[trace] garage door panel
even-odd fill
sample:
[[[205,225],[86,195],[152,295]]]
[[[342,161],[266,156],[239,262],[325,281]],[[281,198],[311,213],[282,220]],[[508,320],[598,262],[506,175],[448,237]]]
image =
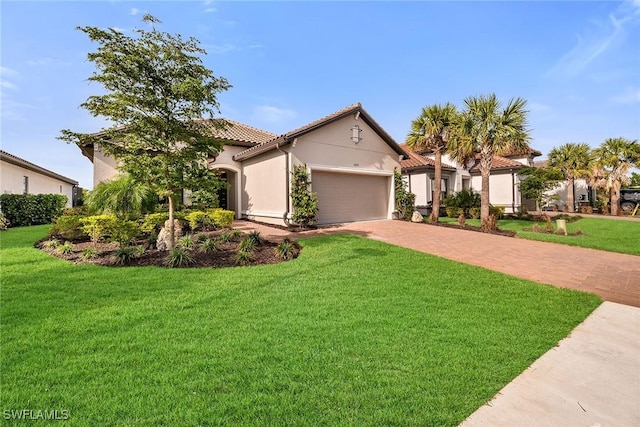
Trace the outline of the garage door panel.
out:
[[[391,183],[390,177],[385,176],[312,171],[312,190],[318,194],[319,208],[317,217],[319,224],[325,224],[365,220],[386,219],[388,215],[389,192]]]

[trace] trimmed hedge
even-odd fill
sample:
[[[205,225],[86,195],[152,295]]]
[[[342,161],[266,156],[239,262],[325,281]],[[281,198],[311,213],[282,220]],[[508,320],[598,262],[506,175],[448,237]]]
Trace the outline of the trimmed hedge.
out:
[[[67,197],[59,194],[2,194],[0,197],[0,208],[11,227],[36,225],[52,223],[56,218],[62,214],[67,202]]]

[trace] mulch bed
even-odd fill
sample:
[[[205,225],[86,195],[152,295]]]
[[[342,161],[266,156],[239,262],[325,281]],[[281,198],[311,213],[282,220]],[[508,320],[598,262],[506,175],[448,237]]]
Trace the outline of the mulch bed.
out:
[[[56,249],[44,247],[44,242],[50,239],[46,238],[36,243],[35,247],[61,259],[80,264],[90,264],[113,267],[132,266],[148,266],[167,267],[165,261],[169,252],[155,249],[147,249],[141,254],[137,256],[125,265],[118,264],[114,255],[119,246],[115,243],[100,242],[96,245],[88,240],[73,241],[73,252],[69,254],[62,254]],[[217,238],[224,232],[230,230],[218,230],[206,232],[194,233],[194,248],[187,249],[194,262],[186,268],[194,268],[206,267],[221,268],[238,266],[236,259],[239,244],[247,234],[243,233],[237,238],[230,242],[223,242],[218,239],[219,251],[205,253],[197,249],[199,245],[196,238],[199,234],[203,234],[210,238]],[[245,264],[250,266],[280,263],[285,261],[276,255],[275,250],[278,244],[274,242],[263,239],[261,243],[256,248],[252,255],[253,260]],[[83,251],[90,248],[96,248],[98,252],[97,256],[93,258],[83,258]],[[301,249],[299,245],[294,242],[295,252],[294,258],[298,256]],[[143,239],[136,242],[137,247],[144,247],[146,243]]]
[[[508,237],[515,237],[517,233],[514,231],[501,230],[499,229],[490,231],[486,230],[481,227],[477,226],[467,225],[462,226],[458,224],[437,222],[438,223],[424,222],[423,224],[442,227],[479,232],[489,234],[493,234]]]

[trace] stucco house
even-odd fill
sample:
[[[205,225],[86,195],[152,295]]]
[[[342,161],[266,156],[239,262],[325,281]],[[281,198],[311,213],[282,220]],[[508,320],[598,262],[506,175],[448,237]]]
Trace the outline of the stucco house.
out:
[[[540,151],[532,149],[524,153],[516,153],[499,156],[494,156],[490,175],[490,191],[489,198],[492,205],[505,208],[505,213],[512,213],[521,212],[525,207],[532,210],[531,203],[523,198],[519,190],[520,178],[518,174],[523,167],[534,167],[534,158],[541,155]],[[416,206],[423,214],[430,210],[434,184],[435,163],[433,159],[433,154],[429,150],[417,151],[412,151],[404,144],[403,149],[408,152],[409,158],[400,162],[402,173],[409,185],[409,190],[416,195]],[[442,157],[442,197],[465,189],[480,192],[482,179],[478,165],[479,157],[467,167],[459,164],[445,153]]]
[[[74,197],[78,189],[78,182],[42,167],[0,149],[1,191],[5,194],[60,194],[67,197],[67,208],[73,205]]]
[[[551,209],[556,208],[559,210],[563,210],[563,208],[567,203],[569,191],[573,191],[575,204],[579,206],[584,205],[593,206],[596,200],[596,191],[585,178],[576,178],[574,181],[573,188],[570,188],[568,181],[562,181],[554,188],[546,192],[545,194],[548,199],[548,203],[541,208],[545,209]],[[548,164],[548,160],[535,161],[535,167],[546,167]]]
[[[407,155],[387,132],[366,112],[359,102],[292,131],[278,135],[230,120],[231,126],[216,134],[225,144],[218,156],[209,158],[209,167],[219,171],[228,184],[227,190],[219,196],[221,207],[234,211],[238,219],[247,218],[278,225],[288,225],[292,216],[291,195],[291,173],[295,165],[305,164],[311,178],[311,190],[317,193],[319,203],[318,224],[326,224],[391,218],[394,207],[394,195],[393,170],[400,167],[400,161]],[[94,163],[94,185],[117,175],[117,160],[104,155],[98,146],[84,146],[81,152]]]

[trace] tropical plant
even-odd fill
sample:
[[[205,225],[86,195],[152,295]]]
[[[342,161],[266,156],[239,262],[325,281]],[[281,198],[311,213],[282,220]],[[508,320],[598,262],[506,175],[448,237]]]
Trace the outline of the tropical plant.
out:
[[[187,234],[179,238],[178,243],[180,247],[188,249],[193,247],[195,244],[194,240],[191,234]]]
[[[591,180],[592,185],[598,188],[604,188],[608,193],[611,204],[611,215],[618,215],[619,209],[620,190],[622,185],[629,182],[629,177],[626,175],[632,167],[640,167],[640,145],[637,140],[629,140],[621,137],[607,139],[601,146],[594,150],[594,167]]]
[[[98,255],[98,251],[94,248],[87,248],[82,251],[81,258],[85,260],[96,258]]]
[[[404,220],[410,220],[415,208],[415,194],[408,191],[406,182],[404,180],[400,172],[394,168],[395,201],[395,208]]]
[[[469,212],[469,209],[481,206],[481,198],[480,194],[476,192],[472,189],[463,189],[453,194],[448,196],[443,200],[443,204],[448,208],[450,207],[457,208],[461,209],[466,216]]]
[[[523,197],[536,202],[536,209],[539,210],[541,206],[550,200],[552,196],[545,194],[550,190],[557,186],[558,182],[562,180],[565,176],[558,169],[541,167],[536,168],[526,167],[519,172],[521,178],[519,184],[520,192]]]
[[[632,172],[630,176],[628,187],[635,188],[640,188],[640,173]]]
[[[277,246],[275,249],[276,256],[284,260],[288,260],[293,259],[296,255],[296,247],[294,243],[288,238],[284,238]]]
[[[217,94],[231,87],[225,78],[216,78],[203,64],[200,55],[207,54],[195,38],[184,39],[179,35],[164,33],[154,27],[161,21],[146,13],[141,21],[152,26],[152,30],[136,29],[128,34],[111,28],[83,27],[77,28],[88,36],[90,40],[99,44],[97,51],[88,54],[88,59],[98,68],[88,80],[103,85],[103,94],[90,96],[81,106],[93,115],[105,117],[113,125],[97,134],[85,134],[62,129],[60,139],[82,146],[92,144],[119,162],[121,170],[130,174],[136,182],[145,183],[159,196],[168,199],[170,249],[174,247],[174,201],[185,188],[210,187],[207,183],[217,181],[216,175],[207,169],[207,157],[219,153],[223,142],[215,136],[211,128],[224,128],[228,124],[223,120],[195,120],[194,118],[211,118],[219,109]]]
[[[55,249],[60,253],[64,255],[69,255],[73,253],[74,247],[73,243],[69,241],[65,241],[64,244],[60,245]]]
[[[128,247],[120,247],[114,252],[113,257],[115,264],[124,265],[128,264],[132,261],[137,257],[139,253],[137,247],[126,246]]]
[[[293,206],[292,220],[296,223],[302,226],[308,226],[313,224],[317,219],[316,217],[318,209],[318,201],[316,193],[312,192],[308,189],[310,183],[309,179],[309,175],[304,165],[297,165],[293,167],[292,175],[291,192],[292,208]]]
[[[241,250],[237,252],[236,257],[236,263],[239,265],[247,265],[254,261],[254,257],[252,252]]]
[[[42,247],[48,249],[56,249],[60,244],[60,242],[56,239],[51,239],[43,242]]]
[[[414,151],[421,150],[429,150],[434,153],[435,170],[433,199],[432,202],[433,208],[430,217],[431,222],[438,222],[441,192],[442,170],[442,155],[449,151],[449,145],[450,137],[458,116],[456,107],[449,103],[444,104],[435,104],[427,107],[423,107],[419,116],[411,122],[411,129],[406,140],[408,147]]]
[[[91,210],[100,213],[111,213],[115,215],[119,218],[130,219],[136,218],[145,213],[153,212],[158,202],[158,197],[148,186],[136,181],[129,175],[123,174],[111,180],[105,181],[97,184],[93,190],[89,192],[85,200],[86,206]]]
[[[247,235],[240,243],[238,247],[239,251],[246,252],[253,252],[256,248],[257,245],[255,241],[248,236]]]
[[[216,239],[212,239],[208,238],[207,239],[200,243],[200,244],[199,248],[202,252],[207,253],[215,252],[219,250],[219,245]]]
[[[575,194],[574,182],[576,178],[588,177],[591,171],[592,152],[588,144],[582,143],[568,143],[552,149],[549,154],[548,161],[549,166],[559,170],[567,181],[567,203],[569,212],[575,212],[575,203],[574,192]]]
[[[88,236],[82,229],[83,225],[81,221],[82,217],[77,215],[62,215],[57,218],[49,230],[49,236],[58,236],[64,239],[75,240]]]
[[[255,230],[253,230],[248,234],[247,238],[251,240],[256,246],[261,244],[263,240],[259,231]]]
[[[110,241],[118,243],[119,247],[130,246],[141,233],[138,223],[133,221],[117,218],[110,224],[109,230],[110,236]]]
[[[489,222],[489,178],[494,156],[512,153],[521,153],[530,151],[528,143],[530,137],[527,122],[526,100],[519,98],[512,98],[504,109],[494,93],[487,96],[482,95],[465,98],[465,109],[459,117],[455,131],[451,134],[451,148],[452,156],[458,163],[466,165],[478,155],[479,159],[477,163],[482,177],[481,194],[481,221],[483,229],[493,229],[494,221]]]
[[[194,258],[190,255],[189,251],[181,247],[175,247],[171,249],[165,259],[165,263],[168,267],[175,268],[182,267],[186,267],[195,263]]]
[[[219,237],[221,241],[225,243],[229,243],[233,241],[234,239],[234,238],[231,233],[232,232],[222,232]]]

